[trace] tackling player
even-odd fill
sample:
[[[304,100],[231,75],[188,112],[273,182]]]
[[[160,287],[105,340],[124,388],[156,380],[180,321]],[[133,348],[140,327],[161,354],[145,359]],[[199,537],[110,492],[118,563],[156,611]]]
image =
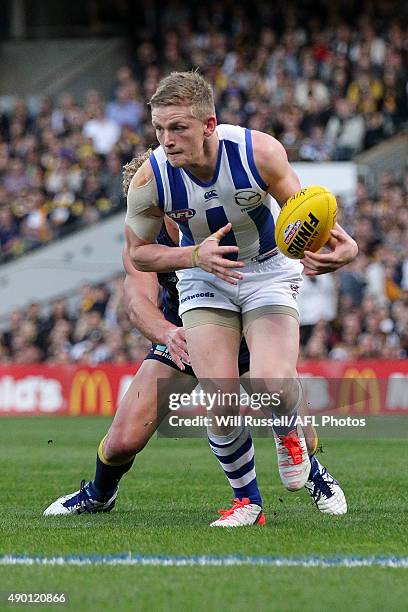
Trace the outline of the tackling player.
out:
[[[91,483],[82,482],[80,490],[58,499],[45,510],[44,515],[66,515],[87,512],[108,512],[114,507],[120,479],[131,468],[135,455],[143,449],[159,424],[158,415],[167,413],[168,409],[166,397],[157,398],[157,379],[167,379],[170,385],[183,380],[183,389],[196,387],[197,382],[189,364],[184,332],[178,314],[178,295],[175,285],[177,280],[174,273],[155,274],[138,272],[132,265],[125,248],[124,263],[127,274],[125,281],[125,297],[131,321],[145,336],[152,340],[152,347],[120,405],[110,429],[98,448],[96,475]],[[222,447],[212,444],[212,448],[232,487],[235,499],[231,509],[222,512],[222,516],[213,522],[211,526],[231,527],[263,523],[262,501],[257,482],[255,468],[255,452],[248,428],[241,428],[239,439],[233,446]],[[338,483],[318,461],[313,455],[317,447],[317,435],[310,427],[307,440],[312,465],[308,480],[305,486],[320,511],[331,514],[343,514],[348,510],[344,494]],[[158,243],[176,248],[178,233],[174,225],[167,219],[159,234]],[[124,189],[126,193],[131,176],[147,157],[141,155],[125,168]],[[242,343],[239,358],[240,374],[249,370],[249,356],[246,344]],[[159,282],[162,287],[162,310],[158,309]]]

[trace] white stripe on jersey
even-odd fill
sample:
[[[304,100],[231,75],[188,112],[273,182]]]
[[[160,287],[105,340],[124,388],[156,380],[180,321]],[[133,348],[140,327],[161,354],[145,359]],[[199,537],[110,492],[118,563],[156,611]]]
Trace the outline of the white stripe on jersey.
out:
[[[217,131],[220,141],[217,165],[213,179],[206,183],[200,181],[186,170],[172,167],[168,161],[162,147],[158,147],[150,157],[156,179],[160,207],[178,223],[182,234],[181,246],[201,243],[207,237],[228,222],[232,222],[232,231],[221,241],[222,245],[237,245],[239,249],[239,260],[246,262],[260,260],[267,254],[277,251],[274,235],[275,222],[280,210],[279,206],[267,192],[266,187],[256,168],[253,157],[251,132],[242,127],[229,125],[219,125]],[[238,259],[235,255],[230,259]]]

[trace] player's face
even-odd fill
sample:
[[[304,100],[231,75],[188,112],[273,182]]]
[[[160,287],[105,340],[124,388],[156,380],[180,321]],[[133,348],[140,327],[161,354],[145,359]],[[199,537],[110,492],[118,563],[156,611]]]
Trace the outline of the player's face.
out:
[[[199,163],[203,155],[203,147],[206,136],[208,132],[208,124],[192,116],[191,106],[187,105],[172,105],[174,106],[159,107],[152,109],[152,123],[155,129],[157,139],[162,146],[169,161],[172,166],[177,167],[190,166]]]

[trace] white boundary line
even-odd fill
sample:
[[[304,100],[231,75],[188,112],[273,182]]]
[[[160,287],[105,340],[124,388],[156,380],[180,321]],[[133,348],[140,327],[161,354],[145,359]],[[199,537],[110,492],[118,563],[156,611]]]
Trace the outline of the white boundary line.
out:
[[[244,565],[253,566],[298,567],[343,567],[347,568],[360,567],[383,567],[408,569],[408,557],[384,556],[372,556],[368,557],[348,556],[325,557],[320,556],[284,557],[217,556],[160,556],[140,555],[130,553],[104,556],[92,555],[88,556],[82,555],[51,557],[7,555],[0,556],[0,565],[45,565],[64,566],[68,565],[81,566],[106,565],[141,566],[240,566]]]

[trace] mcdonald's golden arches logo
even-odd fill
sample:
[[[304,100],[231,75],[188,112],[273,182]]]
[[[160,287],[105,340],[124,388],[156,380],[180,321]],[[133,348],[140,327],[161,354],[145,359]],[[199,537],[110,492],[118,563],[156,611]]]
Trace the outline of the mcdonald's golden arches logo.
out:
[[[372,414],[377,414],[381,412],[381,401],[379,384],[377,376],[373,369],[369,368],[364,368],[360,371],[359,369],[353,367],[346,370],[341,381],[339,393],[339,400],[338,404],[341,408],[341,412],[368,412]]]
[[[110,383],[106,373],[101,370],[79,370],[76,373],[72,382],[69,405],[69,413],[72,415],[93,415],[98,414],[110,417],[113,413],[112,392]]]

